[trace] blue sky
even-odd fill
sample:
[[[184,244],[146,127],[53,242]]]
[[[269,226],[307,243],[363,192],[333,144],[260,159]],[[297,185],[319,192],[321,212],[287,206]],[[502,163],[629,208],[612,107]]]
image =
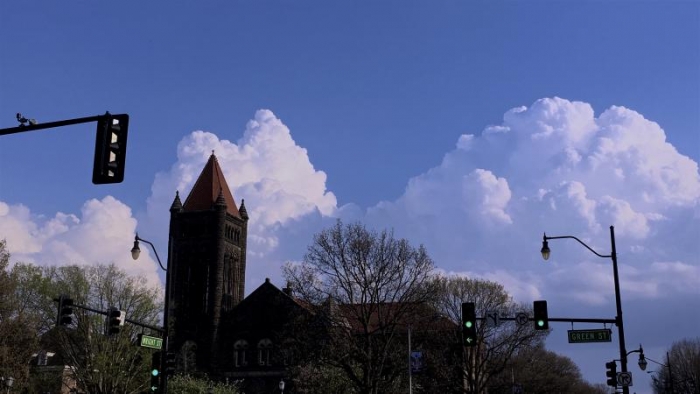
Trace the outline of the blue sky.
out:
[[[441,270],[501,281],[517,300],[549,299],[550,315],[615,317],[610,264],[565,241],[550,244],[556,252],[548,266],[539,260],[541,233],[580,236],[602,253],[609,253],[608,225],[616,225],[628,349],[642,342],[649,356],[659,361],[672,341],[696,335],[700,319],[687,312],[700,308],[700,174],[700,3],[688,1],[464,2],[451,1],[311,2],[270,1],[186,3],[3,2],[0,13],[0,127],[15,127],[15,112],[44,122],[113,112],[131,115],[125,183],[100,187],[90,184],[95,125],[83,125],[0,137],[0,231],[17,259],[41,263],[115,261],[156,281],[158,272],[154,261],[129,262],[123,254],[136,230],[166,253],[167,209],[176,189],[186,194],[211,150],[215,148],[237,201],[245,197],[254,237],[250,244],[247,292],[268,276],[281,285],[280,265],[300,259],[311,235],[338,218],[394,228],[397,234],[426,245]],[[604,362],[616,357],[616,345],[566,345],[565,327],[557,324],[547,343],[552,349],[573,358],[590,381],[604,381]],[[635,392],[648,392],[648,377],[636,370]]]

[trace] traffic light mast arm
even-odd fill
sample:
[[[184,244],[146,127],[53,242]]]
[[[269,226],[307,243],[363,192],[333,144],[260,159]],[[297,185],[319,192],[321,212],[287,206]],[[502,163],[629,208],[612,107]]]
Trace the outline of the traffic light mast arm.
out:
[[[594,323],[615,324],[617,319],[593,318],[551,318],[551,317],[547,319],[551,322],[558,322],[581,323]],[[499,321],[517,321],[517,318],[513,317],[499,317]],[[484,317],[477,317],[476,320],[483,321],[488,319]],[[534,321],[534,319],[528,316],[528,321]]]
[[[153,330],[159,332],[164,333],[164,328],[150,325],[127,318],[124,321],[135,325]],[[73,304],[72,307],[82,309],[103,315],[108,316],[109,311],[104,311],[96,309],[81,305]]]
[[[16,133],[25,132],[43,129],[60,127],[65,126],[77,124],[94,122],[98,121],[109,114],[87,117],[59,121],[24,125],[10,128],[0,129],[0,135],[7,135]]]

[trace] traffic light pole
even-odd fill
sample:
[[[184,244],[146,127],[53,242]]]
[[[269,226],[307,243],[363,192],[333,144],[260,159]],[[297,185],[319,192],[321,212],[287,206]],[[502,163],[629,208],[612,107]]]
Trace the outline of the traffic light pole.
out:
[[[611,255],[601,255],[578,238],[571,236],[543,236],[543,244],[541,252],[545,260],[548,259],[550,252],[547,241],[554,239],[574,239],[593,253],[599,257],[604,258],[611,258],[613,267],[616,308],[616,317],[614,322],[618,328],[620,357],[621,365],[621,372],[626,374],[628,372],[627,365],[627,354],[625,344],[620,289],[614,230],[614,226],[610,226],[611,251]],[[629,394],[629,386],[622,386],[623,394]]]
[[[171,259],[172,253],[172,239],[168,243],[168,256],[166,262],[167,266],[163,266],[159,256],[155,247],[151,242],[140,237],[136,233],[134,244],[131,253],[134,260],[138,259],[140,252],[139,242],[144,242],[150,246],[153,251],[158,262],[162,270],[166,272],[165,291],[164,310],[163,319],[164,327],[163,332],[164,348],[161,354],[161,362],[165,369],[169,369],[168,363],[170,328],[169,322],[172,279]],[[160,394],[167,394],[169,374],[172,372],[165,370],[161,377],[161,383]]]

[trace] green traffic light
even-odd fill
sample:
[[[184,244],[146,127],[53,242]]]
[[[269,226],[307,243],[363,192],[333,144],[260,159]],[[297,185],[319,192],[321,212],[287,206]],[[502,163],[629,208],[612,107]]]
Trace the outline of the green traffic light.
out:
[[[543,320],[539,320],[538,319],[537,324],[539,327],[543,327],[544,326],[544,322]]]
[[[151,371],[151,375],[153,376],[157,376],[159,375],[159,371],[158,369],[154,369]]]
[[[466,320],[465,325],[467,328],[471,328],[473,324],[471,321],[467,321]]]

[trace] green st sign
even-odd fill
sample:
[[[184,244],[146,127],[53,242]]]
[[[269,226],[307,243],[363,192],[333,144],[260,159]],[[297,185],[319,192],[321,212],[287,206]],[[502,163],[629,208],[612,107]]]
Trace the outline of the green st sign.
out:
[[[139,334],[139,346],[151,348],[160,350],[162,347],[162,338],[144,335],[143,334]]]
[[[611,342],[611,329],[590,329],[588,330],[568,330],[568,343],[580,343],[603,342]]]

